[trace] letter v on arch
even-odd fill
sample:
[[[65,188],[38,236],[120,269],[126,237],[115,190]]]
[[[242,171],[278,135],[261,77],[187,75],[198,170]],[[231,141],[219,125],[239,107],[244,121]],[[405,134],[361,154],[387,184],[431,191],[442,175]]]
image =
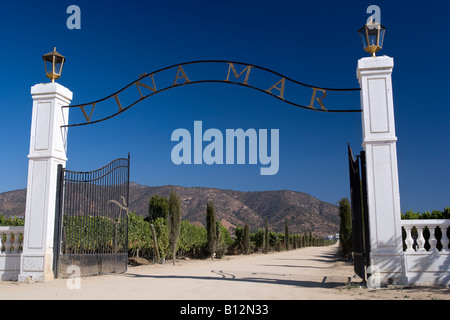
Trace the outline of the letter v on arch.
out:
[[[87,105],[80,105],[79,107],[81,110],[85,118],[87,123],[90,123],[91,118],[96,105],[96,102],[95,102],[93,103],[92,104],[92,108],[90,113],[89,116],[87,114],[84,108],[85,106],[89,106]]]

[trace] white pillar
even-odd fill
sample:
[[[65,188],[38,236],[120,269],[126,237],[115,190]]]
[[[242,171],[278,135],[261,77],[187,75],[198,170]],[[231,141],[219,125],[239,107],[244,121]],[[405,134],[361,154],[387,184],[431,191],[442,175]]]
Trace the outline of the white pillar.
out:
[[[26,281],[30,279],[37,281],[45,281],[53,279],[53,251],[57,174],[57,167],[59,163],[65,167],[66,159],[67,128],[60,128],[68,123],[68,108],[60,108],[70,104],[72,97],[72,92],[58,83],[47,83],[34,85],[31,89],[33,102],[29,160],[23,248],[19,281]]]
[[[363,58],[358,61],[357,74],[361,88],[362,121],[363,131],[363,147],[366,152],[367,182],[367,190],[369,214],[370,244],[370,263],[374,270],[378,270],[381,284],[387,284],[391,278],[394,283],[404,283],[403,272],[403,256],[400,203],[398,176],[396,143],[397,139],[395,130],[391,75],[393,67],[393,58],[385,56]]]

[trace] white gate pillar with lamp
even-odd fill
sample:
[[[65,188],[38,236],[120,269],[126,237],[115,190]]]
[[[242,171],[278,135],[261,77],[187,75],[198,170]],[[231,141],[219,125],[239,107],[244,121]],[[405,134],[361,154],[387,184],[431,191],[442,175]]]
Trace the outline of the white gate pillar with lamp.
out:
[[[67,128],[60,126],[68,124],[69,109],[61,107],[70,104],[72,97],[72,92],[53,80],[60,78],[64,57],[54,51],[43,56],[46,66],[46,74],[52,81],[51,83],[39,84],[34,85],[31,89],[33,104],[29,156],[29,161],[25,218],[23,249],[20,272],[18,280],[22,282],[30,280],[45,281],[53,279],[53,253],[54,231],[56,197],[57,175],[58,163],[64,166],[67,160],[66,156]]]
[[[401,217],[396,145],[396,140],[391,74],[394,65],[393,58],[386,56],[375,56],[375,52],[381,49],[385,29],[380,24],[370,21],[359,31],[366,51],[372,54],[372,57],[363,58],[358,61],[357,74],[361,89],[363,147],[366,153],[367,183],[367,197],[369,216],[370,250],[370,273],[376,276],[381,285],[389,283],[404,283],[403,251],[402,242]]]

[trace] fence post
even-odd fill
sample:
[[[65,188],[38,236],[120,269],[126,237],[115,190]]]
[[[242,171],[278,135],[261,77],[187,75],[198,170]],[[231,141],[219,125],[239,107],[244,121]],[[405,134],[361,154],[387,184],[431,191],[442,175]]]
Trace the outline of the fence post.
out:
[[[60,267],[59,258],[61,251],[62,222],[63,203],[64,191],[64,170],[62,164],[58,164],[57,169],[57,186],[55,214],[55,228],[53,252],[53,265],[54,277],[57,278],[60,274]]]
[[[54,232],[58,165],[65,167],[66,159],[67,129],[60,126],[68,124],[69,108],[61,108],[70,104],[72,97],[72,92],[58,83],[35,84],[31,89],[33,104],[30,142],[28,175],[23,248],[21,260],[21,268],[18,280],[23,282],[29,279],[37,281],[45,281],[53,279],[53,258]]]

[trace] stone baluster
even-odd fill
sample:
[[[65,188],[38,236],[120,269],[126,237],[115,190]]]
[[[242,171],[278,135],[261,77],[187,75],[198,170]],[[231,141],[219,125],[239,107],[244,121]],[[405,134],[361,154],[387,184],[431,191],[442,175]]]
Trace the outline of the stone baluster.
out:
[[[23,250],[23,232],[21,232],[20,234],[19,232],[18,243],[18,252],[20,252],[20,254]]]
[[[6,236],[5,232],[0,231],[0,254],[4,253],[5,251],[4,244]]]
[[[430,245],[430,252],[436,252],[440,251],[436,248],[437,240],[437,239],[435,235],[435,230],[437,226],[435,225],[428,225],[428,228],[430,233],[430,237],[428,241]]]
[[[416,226],[416,227],[418,234],[417,242],[418,246],[418,252],[425,252],[426,250],[424,246],[425,244],[425,239],[423,235],[423,231],[424,227],[422,226]]]
[[[20,253],[21,251],[21,243],[20,239],[21,237],[21,233],[17,231],[13,233],[12,232],[11,244],[12,242],[11,252],[14,253]]]
[[[10,253],[15,253],[16,251],[15,241],[17,236],[15,234],[12,230],[9,234],[10,249],[9,250]]]
[[[16,253],[16,247],[15,242],[17,238],[17,234],[16,236],[15,232],[10,232],[9,238],[10,242],[10,251],[8,252],[12,253]]]
[[[8,231],[4,234],[6,235],[4,243],[4,249],[5,247],[4,253],[9,253],[11,252],[11,248],[12,244],[11,241],[11,237],[13,233]]]
[[[413,247],[414,240],[413,239],[411,235],[411,232],[412,226],[404,226],[404,227],[406,234],[405,245],[406,243],[406,252],[413,252],[415,251]]]
[[[447,230],[449,226],[450,225],[444,225],[440,227],[442,232],[442,237],[440,241],[441,241],[442,247],[442,251],[445,252],[449,252],[449,239],[447,236]]]

